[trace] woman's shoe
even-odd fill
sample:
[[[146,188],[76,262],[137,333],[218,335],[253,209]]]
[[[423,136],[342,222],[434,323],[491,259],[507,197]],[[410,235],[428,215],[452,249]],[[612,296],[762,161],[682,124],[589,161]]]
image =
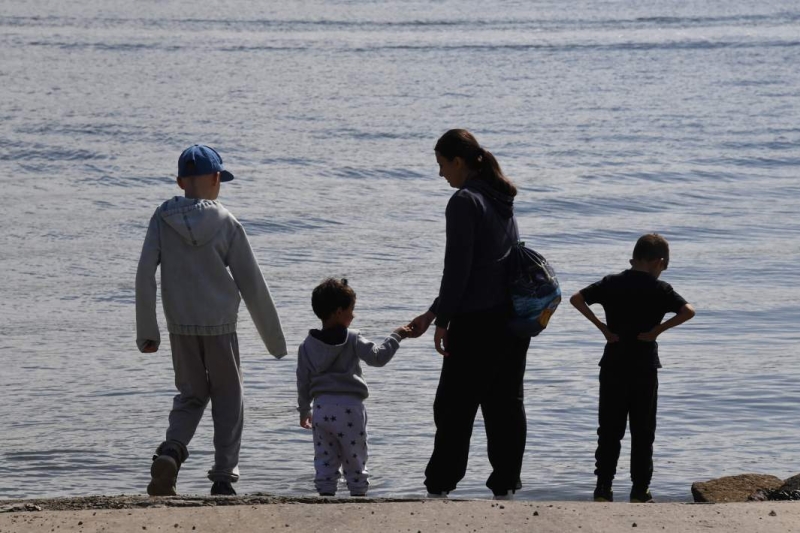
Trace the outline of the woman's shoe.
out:
[[[643,488],[634,486],[631,491],[630,496],[630,503],[653,503],[654,500],[650,492],[649,488],[645,487]]]
[[[593,498],[595,502],[613,502],[613,492],[610,484],[598,483],[594,491]]]

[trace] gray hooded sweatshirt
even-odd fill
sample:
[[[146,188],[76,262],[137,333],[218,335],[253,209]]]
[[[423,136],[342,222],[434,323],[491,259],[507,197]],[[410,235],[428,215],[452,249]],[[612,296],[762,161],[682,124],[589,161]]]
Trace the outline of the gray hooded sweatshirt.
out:
[[[287,353],[286,344],[280,321],[267,285],[255,258],[243,227],[230,212],[217,201],[187,198],[175,196],[158,207],[150,221],[136,274],[136,305],[137,345],[142,351],[147,340],[160,344],[159,328],[156,317],[156,268],[161,265],[162,302],[169,332],[174,334],[210,336],[235,332],[241,293],[257,329],[269,353],[279,358]]]
[[[367,384],[363,377],[360,361],[364,361],[367,365],[381,367],[388,363],[399,348],[401,337],[394,332],[379,345],[363,338],[357,330],[347,330],[347,336],[342,344],[328,344],[310,334],[299,347],[297,370],[298,408],[301,420],[310,415],[312,399],[322,394],[347,394],[366,399],[369,394]]]

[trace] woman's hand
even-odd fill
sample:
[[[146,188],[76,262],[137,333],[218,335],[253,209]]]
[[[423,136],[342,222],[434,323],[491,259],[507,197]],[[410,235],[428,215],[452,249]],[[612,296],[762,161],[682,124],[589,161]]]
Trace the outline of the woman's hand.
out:
[[[309,415],[310,416],[303,417],[300,422],[300,427],[301,427],[305,429],[312,429],[312,423],[311,418],[313,418]]]
[[[438,353],[445,357],[449,357],[449,353],[447,352],[448,346],[448,330],[443,327],[437,326],[435,332],[434,339],[435,347]]]
[[[428,311],[427,312],[414,318],[407,326],[411,331],[409,335],[410,338],[416,338],[425,333],[435,318],[435,316],[432,312]]]

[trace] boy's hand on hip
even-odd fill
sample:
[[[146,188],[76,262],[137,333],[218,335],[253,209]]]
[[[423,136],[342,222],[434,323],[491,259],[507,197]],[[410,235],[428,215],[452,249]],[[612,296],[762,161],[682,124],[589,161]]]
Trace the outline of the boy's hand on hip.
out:
[[[641,333],[637,336],[637,340],[651,342],[655,342],[660,333],[656,328],[648,332]]]
[[[143,353],[153,353],[157,352],[158,348],[157,344],[153,341],[149,340],[147,341],[146,341],[142,350]]]
[[[603,324],[601,330],[605,337],[608,343],[615,343],[619,341],[619,336],[610,330],[607,325]]]
[[[300,427],[304,428],[305,429],[312,429],[311,416],[306,416],[301,419],[300,423]]]

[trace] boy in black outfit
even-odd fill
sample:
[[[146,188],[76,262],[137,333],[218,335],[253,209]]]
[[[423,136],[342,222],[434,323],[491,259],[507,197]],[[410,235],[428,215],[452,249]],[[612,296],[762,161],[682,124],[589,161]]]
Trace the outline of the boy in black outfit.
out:
[[[627,418],[630,416],[632,488],[629,501],[637,503],[653,501],[649,488],[653,470],[653,443],[655,438],[658,382],[656,369],[661,368],[656,339],[661,333],[690,319],[695,315],[694,309],[668,283],[658,280],[661,273],[668,268],[669,248],[667,240],[657,234],[647,234],[638,239],[630,263],[632,268],[618,274],[610,275],[574,294],[569,302],[602,332],[607,341],[601,361],[599,407],[598,446],[596,452],[596,466],[597,486],[594,492],[594,501],[613,501],[612,485],[621,448],[620,442],[625,433]],[[602,305],[605,311],[607,324],[599,320],[588,306],[596,303]],[[668,312],[677,314],[662,323],[664,316]]]

